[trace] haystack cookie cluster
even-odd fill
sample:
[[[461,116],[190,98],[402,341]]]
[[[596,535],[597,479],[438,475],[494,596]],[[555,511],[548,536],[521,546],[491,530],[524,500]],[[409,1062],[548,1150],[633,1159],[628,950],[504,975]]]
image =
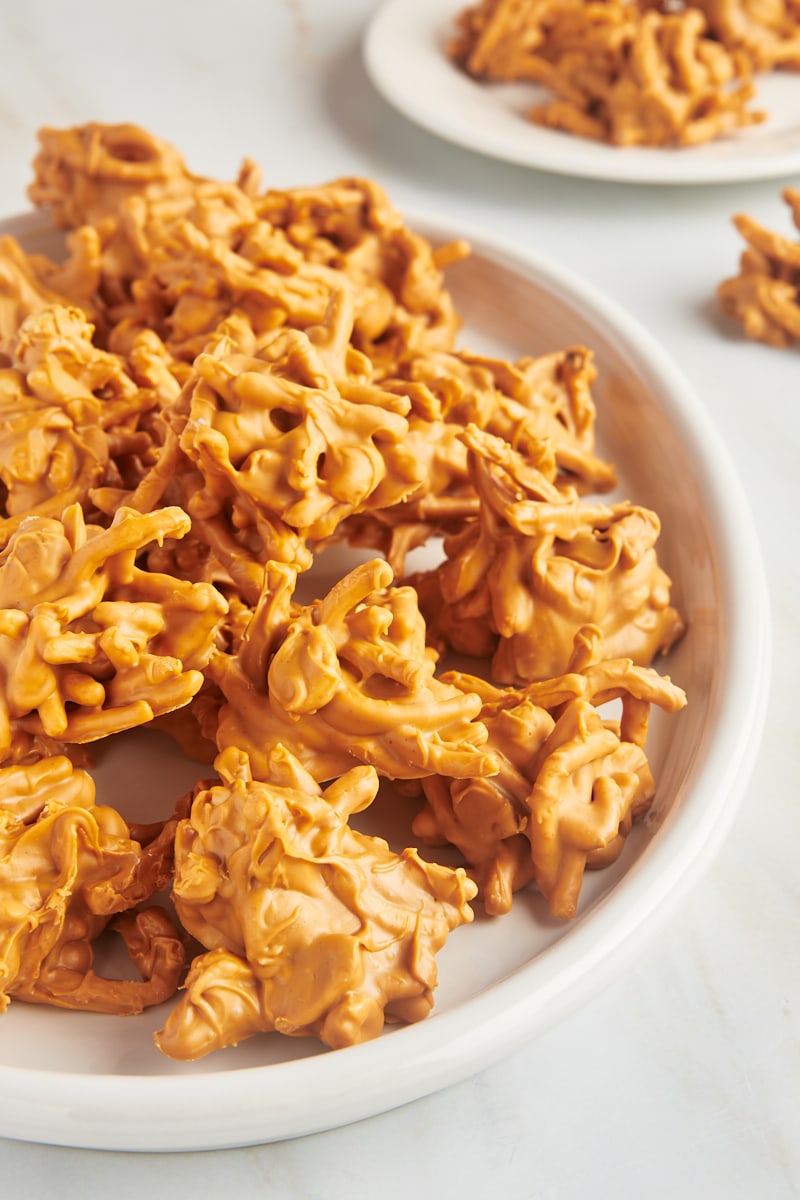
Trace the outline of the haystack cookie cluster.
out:
[[[263,190],[253,162],[228,184],[192,175],[176,150],[137,127],[94,125],[42,132],[30,195],[66,233],[63,261],[28,254],[10,237],[0,241],[0,959],[0,996],[125,1014],[184,992],[155,1040],[165,1055],[189,1060],[263,1031],[316,1036],[333,1048],[377,1036],[386,1021],[417,1021],[430,1011],[437,982],[436,955],[452,932],[472,921],[476,899],[493,915],[508,911],[515,890],[533,882],[557,917],[576,913],[584,870],[611,862],[656,791],[644,744],[651,705],[677,713],[686,696],[650,666],[685,630],[657,556],[658,516],[630,502],[602,503],[616,472],[595,450],[592,352],[578,345],[507,363],[458,346],[459,319],[442,272],[470,250],[462,241],[435,248],[409,228],[374,181],[347,178],[309,189]],[[107,798],[95,804],[90,745],[148,724],[167,730],[198,762],[198,785],[151,826],[126,823]],[[418,803],[412,834],[426,850],[396,849],[350,825],[381,787]],[[93,943],[106,928],[119,931],[142,980],[103,980],[93,972]],[[331,545],[359,550],[343,577],[317,588],[314,568]],[[440,566],[408,575],[407,553],[442,538]],[[444,669],[443,656],[463,649],[485,661],[479,675]],[[434,861],[440,844],[463,856],[458,867]]]
[[[634,146],[680,148],[700,145],[763,122],[768,114],[751,106],[756,96],[755,73],[800,67],[800,6],[796,0],[777,0],[768,4],[744,0],[483,0],[460,11],[447,52],[452,61],[473,78],[486,83],[527,82],[546,89],[548,100],[532,106],[527,114],[531,122],[618,147]]]

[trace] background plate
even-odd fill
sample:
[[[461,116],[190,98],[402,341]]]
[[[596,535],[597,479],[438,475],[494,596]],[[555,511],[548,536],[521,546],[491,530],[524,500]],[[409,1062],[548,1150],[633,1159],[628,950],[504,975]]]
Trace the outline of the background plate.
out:
[[[757,97],[753,107],[769,113],[765,123],[698,147],[674,149],[614,147],[534,125],[524,117],[527,110],[547,95],[543,90],[528,84],[479,84],[457,69],[445,56],[444,49],[453,32],[455,15],[466,7],[466,0],[389,0],[375,13],[364,39],[365,66],[375,87],[392,106],[423,128],[447,140],[490,157],[561,174],[634,183],[667,184],[704,184],[781,177],[800,171],[800,74],[776,72],[756,77]]]
[[[371,1043],[331,1053],[310,1040],[264,1035],[190,1065],[171,1062],[156,1052],[151,1038],[166,1016],[164,1008],[131,1019],[72,1013],[12,1002],[0,1023],[0,1136],[85,1147],[127,1150],[207,1149],[266,1142],[341,1125],[397,1106],[477,1072],[584,1003],[656,928],[721,844],[747,781],[763,725],[768,669],[768,605],[758,549],[740,484],[701,403],[663,352],[635,322],[576,277],[543,260],[466,230],[411,218],[411,223],[438,243],[466,235],[473,243],[474,256],[448,270],[448,280],[465,323],[460,345],[512,357],[585,343],[597,354],[600,449],[618,464],[622,494],[656,509],[663,519],[659,555],[674,581],[674,598],[689,620],[690,632],[666,661],[671,676],[687,690],[690,704],[678,717],[654,713],[648,751],[660,788],[653,812],[634,832],[616,865],[586,878],[578,917],[567,926],[553,920],[537,894],[520,893],[510,915],[456,930],[439,956],[440,983],[433,1017],[416,1025],[392,1030]],[[169,810],[176,795],[201,774],[158,735],[136,732],[105,746],[97,761],[98,798],[116,804],[127,814]],[[59,240],[33,215],[0,226],[22,238],[27,249],[54,252]]]

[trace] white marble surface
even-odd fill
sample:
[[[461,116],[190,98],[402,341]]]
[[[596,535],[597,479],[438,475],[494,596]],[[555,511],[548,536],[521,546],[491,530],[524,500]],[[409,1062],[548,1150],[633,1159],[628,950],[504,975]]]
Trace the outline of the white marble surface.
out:
[[[383,182],[395,203],[503,233],[583,274],[638,317],[677,360],[713,416],[743,478],[760,533],[771,589],[776,654],[767,729],[746,800],[720,855],[653,943],[589,1006],[490,1069],[446,1091],[356,1125],[285,1143],[232,1151],[156,1156],[93,1152],[0,1141],[2,1195],[135,1198],[190,1193],[282,1197],[501,1196],[557,1200],[586,1197],[762,1197],[779,1200],[800,1195],[800,824],[800,732],[794,690],[800,647],[797,505],[800,498],[800,362],[797,351],[779,352],[739,341],[717,318],[712,297],[716,283],[734,270],[740,245],[729,216],[741,209],[789,233],[779,181],[697,188],[639,187],[570,180],[487,161],[421,133],[377,98],[360,63],[359,40],[376,0],[140,1],[135,7],[97,0],[2,2],[0,6],[0,147],[0,218],[23,210],[37,128],[94,120],[139,122],[181,147],[196,172],[230,178],[246,153],[260,161],[269,184],[318,183],[341,174],[366,173]]]

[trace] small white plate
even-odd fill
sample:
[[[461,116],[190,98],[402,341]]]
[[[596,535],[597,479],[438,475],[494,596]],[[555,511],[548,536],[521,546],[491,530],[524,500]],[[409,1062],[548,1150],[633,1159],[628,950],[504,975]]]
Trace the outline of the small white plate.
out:
[[[753,107],[769,113],[766,122],[699,147],[674,149],[614,147],[535,125],[524,116],[529,108],[546,97],[544,90],[528,84],[483,84],[472,79],[449,62],[444,49],[453,33],[455,15],[466,7],[467,0],[389,0],[374,15],[364,37],[364,61],[373,85],[392,106],[417,124],[448,141],[497,159],[565,175],[635,183],[660,184],[702,184],[783,177],[800,171],[800,74],[788,72],[759,75],[756,80],[757,95]]]
[[[637,952],[716,853],[728,830],[752,769],[764,719],[769,667],[769,608],[757,541],[738,478],[701,402],[659,346],[628,316],[581,280],[547,261],[461,228],[411,218],[411,223],[437,243],[462,235],[472,240],[473,256],[449,269],[448,280],[465,323],[459,345],[512,358],[583,344],[595,349],[600,373],[595,388],[600,449],[619,466],[621,493],[660,512],[659,557],[674,580],[674,599],[689,620],[689,632],[663,665],[689,696],[689,706],[676,717],[654,712],[647,751],[659,786],[653,812],[632,833],[616,865],[587,875],[577,918],[567,925],[553,920],[535,891],[520,892],[509,915],[455,930],[439,958],[440,983],[433,1016],[417,1025],[394,1029],[372,1042],[332,1053],[312,1040],[263,1035],[189,1065],[169,1061],[154,1048],[151,1034],[164,1022],[166,1007],[128,1018],[66,1012],[12,1001],[0,1022],[0,1136],[89,1148],[156,1151],[222,1148],[289,1138],[352,1122],[418,1098],[477,1072],[552,1025],[589,998]],[[166,739],[135,731],[102,752],[96,772],[98,797],[149,820],[204,772],[180,759]],[[0,231],[21,235],[28,249],[52,252],[57,240],[37,216],[0,224]]]

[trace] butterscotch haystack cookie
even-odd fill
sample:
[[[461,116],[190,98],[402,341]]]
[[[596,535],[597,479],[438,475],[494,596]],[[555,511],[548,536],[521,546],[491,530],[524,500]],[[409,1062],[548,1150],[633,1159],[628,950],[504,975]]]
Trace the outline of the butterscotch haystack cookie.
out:
[[[497,682],[519,684],[553,677],[565,671],[572,655],[575,630],[589,623],[603,630],[608,657],[625,656],[646,665],[683,633],[683,622],[670,601],[670,580],[659,564],[655,546],[661,529],[656,513],[625,501],[610,505],[582,500],[573,489],[556,487],[529,454],[526,459],[502,440],[469,425],[462,434],[469,451],[470,472],[480,500],[479,516],[444,542],[445,560],[430,572],[413,576],[432,640],[461,653],[492,655],[491,676]]]
[[[378,789],[378,774],[369,766],[352,768],[324,790],[290,753],[278,745],[269,756],[265,781],[253,780],[246,754],[230,749],[217,759],[221,785],[198,791],[189,816],[177,829],[174,898],[181,921],[209,951],[194,960],[182,997],[156,1039],[160,1049],[172,1057],[190,1060],[259,1032],[275,1030],[294,1036],[316,1036],[334,1049],[377,1037],[386,1021],[413,1022],[428,1015],[437,981],[435,956],[453,929],[473,919],[469,902],[477,890],[463,870],[425,862],[411,849],[396,855],[384,840],[351,830],[348,818],[371,804]]]
[[[33,164],[34,178],[28,194],[35,205],[50,208],[55,223],[62,228],[75,228],[82,225],[99,225],[105,218],[114,216],[122,203],[131,196],[169,198],[177,209],[186,204],[198,179],[189,172],[179,152],[169,144],[133,124],[108,125],[97,121],[67,129],[43,128],[38,132],[40,147]]]
[[[149,415],[160,403],[154,387],[139,385],[122,358],[97,348],[93,340],[95,329],[80,309],[53,303],[30,313],[7,342],[9,366],[0,368],[0,419],[3,435],[0,441],[0,480],[3,486],[5,515],[0,518],[0,545],[4,545],[23,519],[32,515],[58,517],[70,503],[79,502],[87,512],[92,510],[91,491],[104,484],[121,482],[122,475],[135,478],[142,470],[152,447],[152,432],[147,425]]]
[[[185,395],[186,419],[181,429],[180,448],[200,474],[201,484],[192,497],[191,509],[201,520],[217,514],[228,504],[236,506],[239,526],[252,525],[259,510],[278,519],[308,541],[317,542],[332,535],[344,519],[355,512],[400,503],[416,490],[423,476],[419,463],[403,445],[408,433],[408,400],[371,383],[368,378],[337,381],[316,344],[315,333],[325,334],[325,325],[306,331],[282,330],[263,338],[250,355],[226,340],[195,360],[193,376]]]
[[[219,748],[234,746],[247,750],[256,778],[265,778],[268,755],[278,745],[285,745],[317,780],[325,781],[358,763],[374,764],[383,776],[394,779],[419,778],[432,773],[457,776],[486,774],[496,770],[496,760],[482,750],[487,731],[475,718],[480,708],[480,699],[441,682],[436,675],[437,656],[425,645],[425,625],[412,587],[391,587],[392,573],[387,564],[377,559],[353,569],[320,600],[305,606],[292,601],[297,572],[282,564],[272,564],[263,596],[238,655],[215,654],[207,672],[225,695],[217,736]]]
[[[667,678],[628,659],[608,658],[600,629],[588,625],[578,632],[567,674],[520,688],[498,688],[473,676],[451,671],[445,681],[481,695],[484,704],[479,717],[488,729],[488,746],[501,763],[498,771],[489,777],[455,780],[432,775],[421,782],[427,803],[415,819],[413,832],[425,842],[452,842],[464,855],[488,913],[498,914],[509,910],[513,893],[533,878],[554,915],[567,919],[575,916],[585,868],[605,866],[619,856],[634,820],[648,810],[656,788],[644,750],[651,705],[676,713],[686,704],[686,695]],[[612,719],[596,711],[610,700],[621,700],[620,718]]]
[[[5,1011],[10,997],[59,1007],[113,1013],[137,1013],[172,996],[180,980],[184,957],[182,937],[164,910],[155,906],[139,910],[132,906],[150,895],[159,881],[143,860],[141,846],[130,837],[127,825],[112,807],[96,804],[93,779],[61,755],[31,764],[0,768],[0,1006]],[[119,932],[143,977],[141,981],[100,977],[93,969],[93,943],[108,926]]]
[[[93,319],[95,308],[92,298],[98,284],[99,266],[91,244],[94,240],[90,226],[70,239],[73,253],[60,264],[53,263],[44,256],[27,254],[13,237],[0,237],[0,366],[8,365],[13,358],[15,337],[25,318],[47,307],[66,305],[68,296],[71,307],[80,309],[86,320]]]
[[[728,49],[746,57],[756,72],[777,69],[800,69],[800,3],[796,0],[695,0],[696,7],[706,15],[710,34]]]
[[[408,227],[377,182],[345,177],[320,187],[258,192],[258,171],[246,159],[235,182],[225,183],[192,175],[175,149],[136,126],[90,124],[65,130],[43,129],[30,194],[33,203],[50,210],[56,223],[89,239],[95,272],[94,297],[107,339],[121,322],[155,330],[179,359],[191,362],[226,315],[243,312],[259,333],[285,325],[300,329],[323,321],[332,292],[350,284],[354,298],[354,342],[373,357],[391,363],[405,350],[445,349],[452,346],[459,322],[442,278],[442,267],[467,252],[463,241],[436,249]],[[48,265],[39,259],[37,276],[47,281]]]
[[[698,7],[666,12],[621,0],[532,0],[525,5],[512,0],[488,0],[463,16],[449,54],[475,77],[495,81],[523,80],[543,86],[556,97],[532,108],[528,116],[536,123],[614,145],[676,147],[698,145],[763,120],[765,115],[748,108],[755,92],[749,77],[749,61],[710,37],[704,16]]]
[[[741,255],[739,274],[722,282],[717,289],[717,296],[723,312],[740,322],[747,337],[777,347],[786,347],[800,339],[800,303],[797,298],[800,287],[800,242],[772,232],[746,214],[738,214],[733,217],[733,223],[748,245]],[[795,226],[800,229],[800,190],[788,188],[782,192],[782,197],[790,208]]]
[[[150,722],[154,716],[184,706],[201,689],[217,626],[227,607],[223,596],[210,585],[188,583],[140,569],[135,557],[151,541],[183,535],[190,524],[184,512],[168,508],[146,515],[120,508],[108,530],[86,524],[80,506],[73,504],[60,519],[31,516],[22,521],[0,557],[0,762],[10,753],[15,729],[81,744]]]

